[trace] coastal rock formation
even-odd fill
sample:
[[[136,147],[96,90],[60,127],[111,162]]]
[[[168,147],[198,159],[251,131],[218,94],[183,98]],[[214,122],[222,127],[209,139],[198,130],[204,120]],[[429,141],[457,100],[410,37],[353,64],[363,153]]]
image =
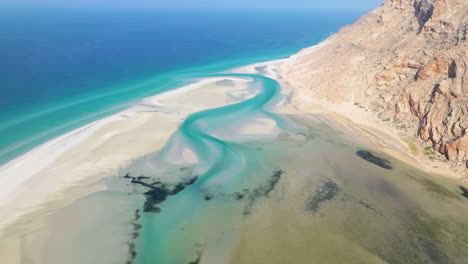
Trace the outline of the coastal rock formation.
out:
[[[308,48],[291,57],[282,70],[286,81],[295,89],[295,98],[297,105],[305,105],[322,100],[333,103],[347,102],[364,107],[377,115],[380,119],[392,121],[395,126],[402,128],[443,155],[455,165],[468,166],[468,45],[466,41],[468,25],[468,0],[386,0],[379,8],[364,16],[354,24],[346,26],[316,47]]]

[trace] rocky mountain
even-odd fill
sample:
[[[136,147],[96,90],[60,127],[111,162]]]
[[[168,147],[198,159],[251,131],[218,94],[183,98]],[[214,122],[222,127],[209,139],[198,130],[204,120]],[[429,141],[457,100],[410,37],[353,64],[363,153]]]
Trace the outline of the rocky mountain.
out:
[[[403,128],[424,143],[445,156],[451,163],[468,167],[468,47],[466,39],[468,26],[468,0],[386,0],[382,5],[353,24],[345,27],[316,47],[306,49],[291,58],[282,70],[286,81],[295,89],[295,99],[299,105],[312,103],[317,100],[324,100],[334,103],[347,102],[364,107],[377,115],[380,119],[391,122],[396,126]]]

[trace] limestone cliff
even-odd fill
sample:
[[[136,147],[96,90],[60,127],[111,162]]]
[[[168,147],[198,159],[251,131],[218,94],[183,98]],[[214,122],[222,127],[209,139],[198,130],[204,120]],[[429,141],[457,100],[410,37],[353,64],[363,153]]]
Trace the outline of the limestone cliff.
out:
[[[434,148],[454,164],[468,166],[468,45],[466,41],[468,25],[468,0],[386,0],[379,8],[364,16],[354,24],[345,27],[322,43],[319,48],[309,48],[292,57],[283,69],[285,79],[296,89],[295,98],[298,104],[308,104],[317,99],[326,100],[333,103],[348,102],[365,107],[377,115],[383,120],[389,120]]]

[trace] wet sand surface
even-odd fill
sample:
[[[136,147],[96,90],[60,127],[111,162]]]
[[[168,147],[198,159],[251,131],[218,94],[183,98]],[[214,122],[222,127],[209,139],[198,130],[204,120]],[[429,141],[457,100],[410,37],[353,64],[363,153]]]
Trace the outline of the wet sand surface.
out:
[[[283,118],[303,124],[302,132],[283,132],[270,142],[245,142],[238,145],[251,159],[246,166],[248,170],[236,180],[218,184],[197,184],[192,167],[179,165],[165,171],[174,178],[184,180],[162,183],[156,178],[140,175],[136,177],[124,174],[106,179],[108,190],[85,197],[47,217],[49,230],[41,230],[48,244],[41,246],[43,263],[107,263],[150,263],[161,261],[175,260],[179,263],[432,263],[462,263],[468,256],[468,221],[465,216],[468,209],[468,202],[459,186],[451,180],[427,174],[396,159],[381,153],[365,144],[356,144],[349,138],[356,138],[333,128],[329,120],[318,117],[288,115]],[[45,240],[37,232],[26,248],[37,249],[37,242]],[[149,200],[156,209],[147,210]],[[152,188],[140,182],[154,183]],[[38,252],[28,252],[37,256]]]
[[[291,114],[269,112],[264,106],[272,100],[280,103],[283,98],[274,93],[264,94],[255,87],[246,87],[251,99],[259,95],[258,105],[244,104],[213,111],[208,110],[189,116],[161,150],[140,157],[121,169],[118,174],[99,180],[99,185],[106,187],[36,220],[21,235],[4,243],[18,244],[9,258],[34,263],[60,264],[65,263],[193,263],[213,264],[226,263],[445,263],[463,263],[468,257],[468,210],[467,187],[451,179],[428,174],[383,152],[369,135],[328,113],[303,114],[288,110]],[[267,122],[254,129],[255,134],[245,133],[244,123],[258,125],[261,118],[273,121],[273,126]],[[278,89],[270,79],[257,79],[273,89]]]
[[[301,132],[282,133],[272,142],[246,142],[244,147],[255,153],[252,170],[247,172],[239,182],[226,184],[190,186],[184,196],[173,196],[160,213],[143,215],[143,231],[150,235],[136,240],[137,248],[143,249],[141,259],[137,256],[134,263],[151,263],[150,259],[159,259],[157,254],[147,253],[158,251],[155,246],[140,246],[163,243],[162,248],[171,251],[176,258],[161,254],[161,260],[176,259],[180,263],[412,263],[462,263],[468,256],[468,222],[465,216],[468,205],[463,193],[453,181],[425,173],[364,144],[358,145],[349,139],[354,136],[334,129],[320,117],[288,116],[287,118],[308,127]],[[179,220],[167,226],[166,217]],[[195,208],[188,209],[186,203]],[[157,238],[164,237],[164,242]]]

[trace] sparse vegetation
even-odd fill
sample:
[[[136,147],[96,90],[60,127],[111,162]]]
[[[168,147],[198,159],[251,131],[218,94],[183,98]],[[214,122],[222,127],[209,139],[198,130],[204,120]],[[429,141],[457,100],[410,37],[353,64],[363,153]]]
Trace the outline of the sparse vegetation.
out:
[[[411,152],[413,155],[417,155],[418,151],[417,145],[415,143],[408,139],[403,139],[404,142],[408,144],[408,147]]]
[[[423,149],[426,151],[425,154],[428,153],[428,155],[435,155],[436,153],[431,146],[428,146]]]
[[[366,108],[365,107],[361,105],[357,102],[354,102],[354,105],[362,109]]]
[[[430,157],[428,158],[431,160],[437,159],[436,158],[436,152],[434,152],[431,146],[428,146],[424,148],[424,150],[423,154]]]

